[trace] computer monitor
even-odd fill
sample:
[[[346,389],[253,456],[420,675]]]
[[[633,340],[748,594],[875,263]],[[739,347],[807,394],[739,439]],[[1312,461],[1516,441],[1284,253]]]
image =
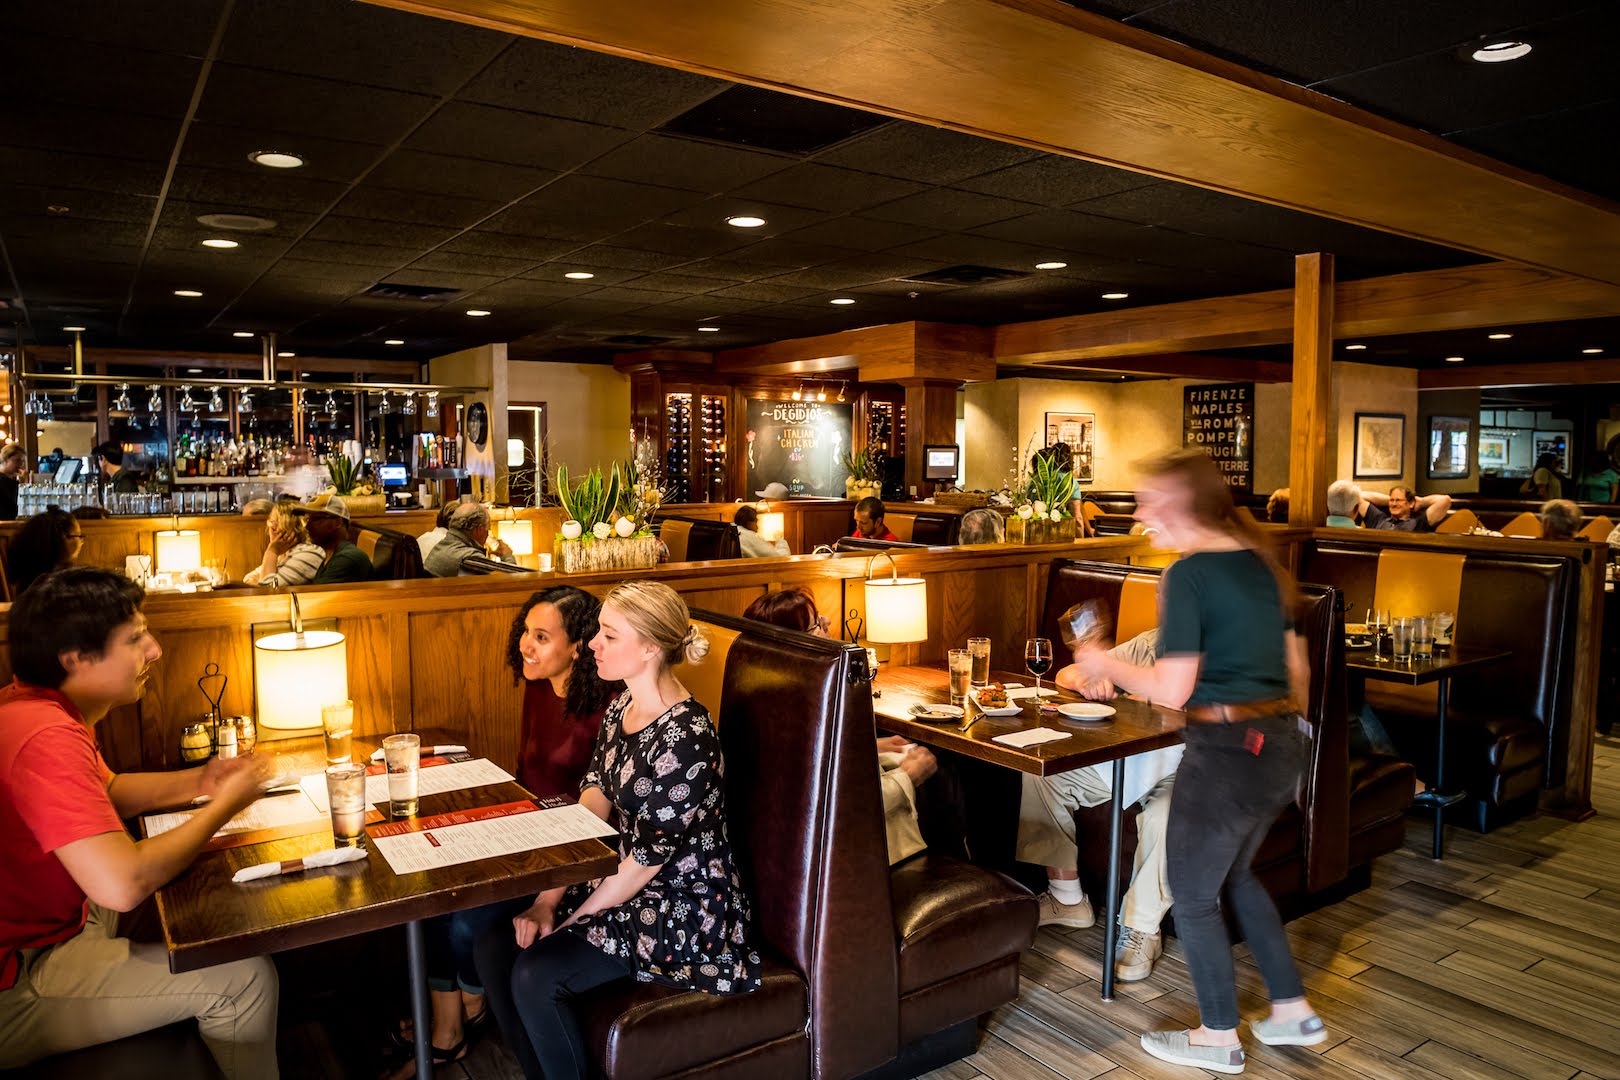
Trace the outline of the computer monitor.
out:
[[[384,487],[399,487],[408,484],[408,469],[404,464],[392,463],[378,465],[378,475]]]
[[[65,458],[52,477],[52,483],[65,484],[74,482],[78,475],[81,464],[81,460],[77,458]]]
[[[925,447],[925,464],[924,479],[930,481],[955,481],[959,476],[961,451],[959,445],[929,445]]]

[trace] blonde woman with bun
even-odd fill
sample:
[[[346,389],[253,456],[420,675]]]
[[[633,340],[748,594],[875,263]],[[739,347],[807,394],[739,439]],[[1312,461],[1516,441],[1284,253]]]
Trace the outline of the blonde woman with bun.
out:
[[[747,943],[750,910],[736,872],[728,837],[720,743],[706,708],[689,694],[674,672],[680,664],[702,662],[710,647],[679,595],[662,583],[639,581],[619,585],[604,600],[590,645],[601,680],[623,682],[627,688],[607,708],[590,765],[581,781],[580,804],[620,828],[620,863],[616,873],[596,883],[543,892],[530,909],[513,918],[513,930],[496,929],[480,941],[476,958],[490,1005],[529,1080],[564,1080],[589,1074],[590,1062],[570,998],[606,983],[629,978],[713,994],[743,993],[759,987],[760,959]]]

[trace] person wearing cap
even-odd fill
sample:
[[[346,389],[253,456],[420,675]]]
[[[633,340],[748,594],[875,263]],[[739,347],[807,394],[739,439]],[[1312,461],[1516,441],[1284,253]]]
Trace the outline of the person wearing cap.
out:
[[[373,568],[370,560],[349,538],[350,512],[343,497],[333,496],[323,503],[305,508],[309,540],[325,552],[325,559],[311,583],[315,585],[371,581],[373,577]]]
[[[476,501],[459,504],[449,517],[445,537],[433,547],[423,565],[428,575],[436,577],[451,577],[488,573],[487,569],[481,569],[474,558],[488,558],[487,551],[491,530],[491,521],[488,509]],[[517,564],[511,546],[497,539],[494,557],[507,564]]]
[[[789,498],[789,490],[785,485],[779,482],[770,482],[765,488],[755,492],[757,498],[769,501],[780,501]]]

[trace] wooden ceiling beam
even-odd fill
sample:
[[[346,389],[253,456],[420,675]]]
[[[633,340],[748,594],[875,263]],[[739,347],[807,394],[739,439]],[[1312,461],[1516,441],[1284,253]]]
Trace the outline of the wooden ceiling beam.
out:
[[[1287,362],[1266,361],[1208,353],[1171,353],[1148,356],[1133,356],[1044,365],[1015,369],[1016,373],[1008,377],[1042,377],[1054,369],[1071,369],[1111,373],[1181,378],[1285,383],[1292,380],[1292,366]]]
[[[682,6],[677,19],[661,0],[370,0],[386,6],[545,39],[854,107],[1110,165],[1401,235],[1619,285],[1620,207],[1310,91],[1056,0],[714,0]]]
[[[1424,390],[1612,384],[1620,383],[1620,359],[1594,358],[1590,360],[1484,365],[1448,365],[1444,368],[1422,369],[1418,372],[1418,389]]]

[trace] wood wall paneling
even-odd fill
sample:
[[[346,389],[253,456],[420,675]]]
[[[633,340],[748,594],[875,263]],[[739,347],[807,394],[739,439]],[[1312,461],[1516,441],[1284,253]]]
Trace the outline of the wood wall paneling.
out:
[[[431,727],[465,735],[465,744],[510,771],[516,767],[521,725],[522,687],[515,686],[505,658],[509,629],[523,598],[513,597],[503,605],[470,610],[415,613],[408,620],[408,652],[411,662],[413,716],[392,717],[397,731]]]

